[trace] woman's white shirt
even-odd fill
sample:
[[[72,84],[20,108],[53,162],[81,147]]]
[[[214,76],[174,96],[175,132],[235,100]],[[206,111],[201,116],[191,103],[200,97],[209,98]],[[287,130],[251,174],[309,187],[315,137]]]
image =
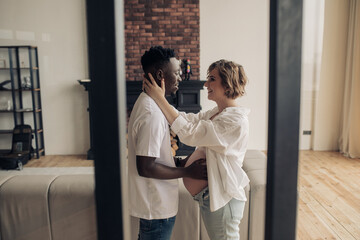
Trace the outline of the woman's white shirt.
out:
[[[206,158],[208,177],[208,182],[210,197],[210,210],[215,211],[224,206],[233,198],[243,201],[247,201],[244,189],[250,181],[242,168],[244,158],[247,148],[249,129],[248,115],[250,110],[243,107],[229,107],[225,109],[211,120],[209,119],[218,112],[218,108],[216,107],[211,110],[197,114],[180,112],[179,115],[172,124],[171,128],[178,136],[181,142],[189,146],[204,147],[206,150]]]

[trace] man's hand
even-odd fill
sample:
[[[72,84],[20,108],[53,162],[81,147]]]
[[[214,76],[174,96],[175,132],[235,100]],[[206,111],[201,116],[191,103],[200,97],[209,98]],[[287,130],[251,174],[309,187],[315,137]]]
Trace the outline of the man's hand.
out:
[[[186,170],[186,176],[184,177],[188,177],[192,178],[197,179],[207,180],[207,172],[206,159],[199,159],[195,161],[192,164],[185,168]]]

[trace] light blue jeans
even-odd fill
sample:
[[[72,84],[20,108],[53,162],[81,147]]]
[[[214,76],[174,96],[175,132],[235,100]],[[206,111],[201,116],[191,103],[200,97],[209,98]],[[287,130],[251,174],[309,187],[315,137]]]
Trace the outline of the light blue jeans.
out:
[[[140,224],[139,231],[138,240],[170,240],[170,239],[175,221],[176,216],[173,217],[165,219],[154,219],[152,220],[140,219]]]
[[[208,187],[201,191],[201,192],[194,196],[194,200],[199,201],[200,210],[203,221],[209,236],[211,240],[240,240],[239,229],[239,225],[242,218],[245,205],[244,201],[237,200],[233,198],[223,207],[213,212],[210,211],[210,197]]]

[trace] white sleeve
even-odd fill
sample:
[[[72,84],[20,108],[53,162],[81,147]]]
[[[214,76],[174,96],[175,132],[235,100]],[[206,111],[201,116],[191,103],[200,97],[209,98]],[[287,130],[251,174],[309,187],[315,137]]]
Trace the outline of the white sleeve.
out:
[[[210,116],[214,114],[214,109],[209,110],[204,112],[194,113],[188,113],[180,111],[178,111],[179,115],[181,115],[186,121],[195,123],[201,120],[207,120],[209,117]]]
[[[141,156],[155,157],[158,158],[160,157],[160,151],[162,143],[167,126],[165,124],[159,117],[157,112],[155,112],[145,116],[147,117],[141,121],[133,130],[133,136],[135,136],[135,149],[136,155]]]
[[[186,120],[182,115],[179,115],[172,124],[171,128],[178,136],[181,142],[185,144],[190,146],[207,147],[215,151],[220,153],[224,153],[229,144],[236,142],[239,137],[241,129],[241,126],[239,122],[235,122],[230,120],[225,117],[214,120],[198,120],[197,122],[191,121]]]

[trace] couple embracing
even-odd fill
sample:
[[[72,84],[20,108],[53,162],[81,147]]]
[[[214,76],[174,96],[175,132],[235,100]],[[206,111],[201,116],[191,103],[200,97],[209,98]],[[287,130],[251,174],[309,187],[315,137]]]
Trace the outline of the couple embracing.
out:
[[[180,65],[172,49],[155,46],[146,51],[142,57],[141,62],[144,72],[144,90],[137,99],[130,116],[128,127],[128,150],[130,214],[140,219],[140,226],[138,239],[145,240],[170,239],[178,208],[178,178],[207,180],[207,184],[202,185],[200,190],[196,188],[197,180],[187,182],[187,188],[196,190],[190,192],[199,203],[201,215],[209,236],[211,240],[230,239],[239,239],[239,225],[241,221],[246,200],[244,188],[250,181],[242,168],[242,164],[247,147],[249,131],[248,115],[249,110],[238,105],[236,99],[244,95],[247,79],[242,66],[231,61],[223,60],[216,61],[209,66],[205,86],[208,92],[208,99],[214,101],[217,106],[210,110],[196,114],[179,112],[168,103],[165,96],[176,93],[181,77]],[[170,128],[184,144],[197,147],[192,156],[198,156],[199,160],[193,161],[191,155],[184,159],[174,158],[171,151]]]

